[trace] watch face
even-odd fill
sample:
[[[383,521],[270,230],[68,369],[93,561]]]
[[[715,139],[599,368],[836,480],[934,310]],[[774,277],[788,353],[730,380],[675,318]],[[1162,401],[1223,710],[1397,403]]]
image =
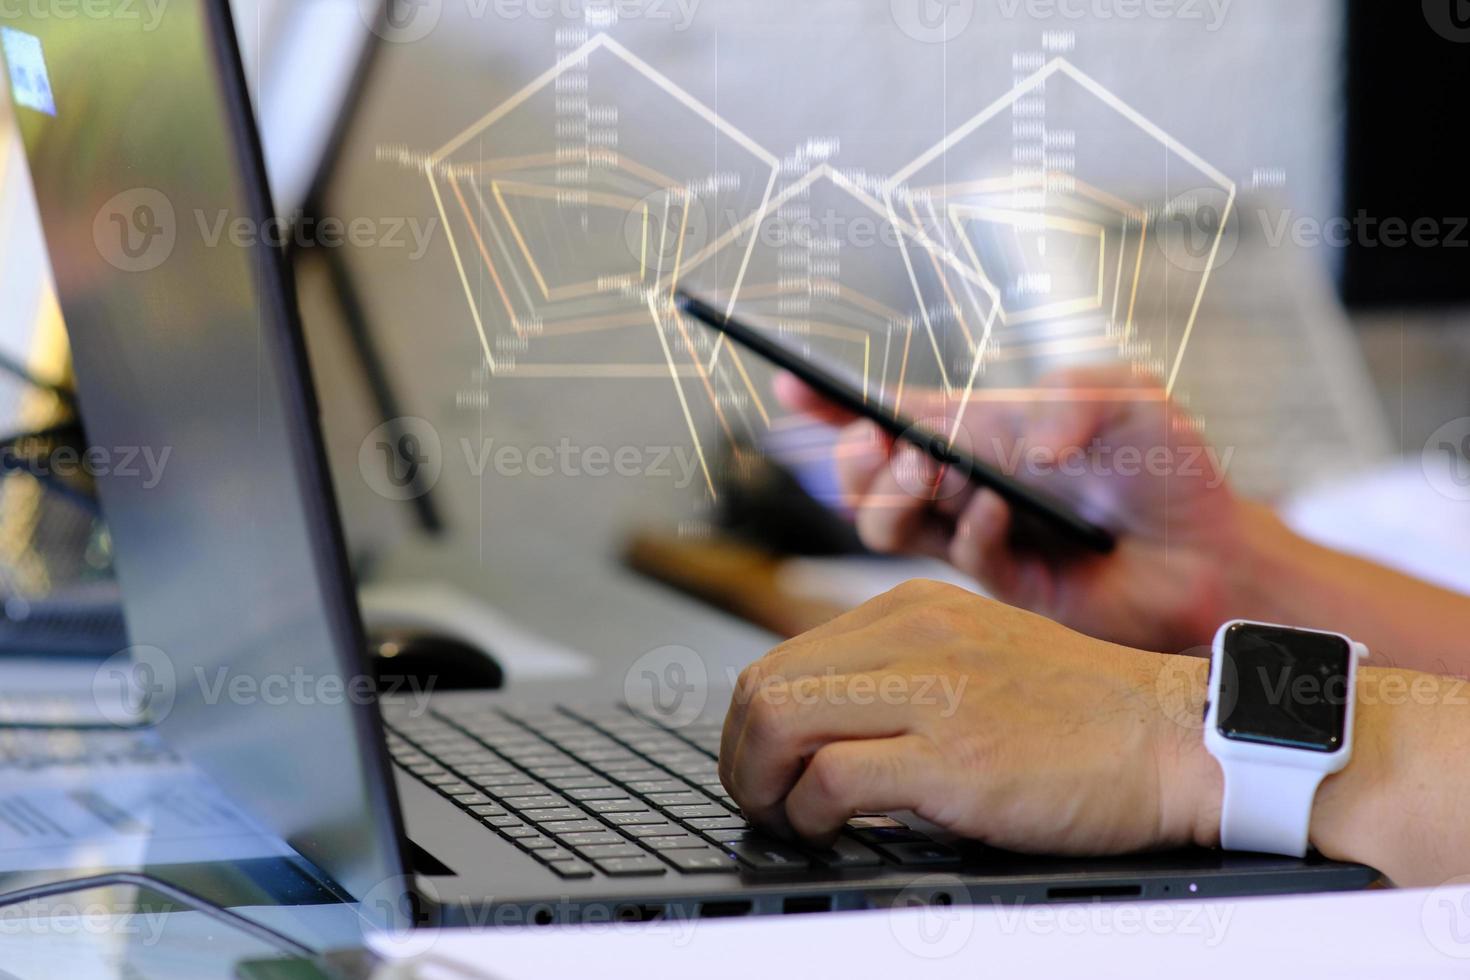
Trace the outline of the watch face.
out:
[[[1345,734],[1351,648],[1341,637],[1306,631],[1237,623],[1226,631],[1223,647],[1223,668],[1220,686],[1218,730],[1225,738],[1327,752],[1341,748]]]

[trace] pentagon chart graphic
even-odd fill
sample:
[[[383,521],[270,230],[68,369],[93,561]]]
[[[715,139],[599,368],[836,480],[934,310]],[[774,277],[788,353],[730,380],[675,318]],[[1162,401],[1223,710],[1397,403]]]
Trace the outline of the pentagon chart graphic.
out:
[[[676,311],[672,296],[681,286],[740,314],[815,360],[848,375],[870,397],[902,410],[909,392],[936,390],[960,409],[973,399],[1021,400],[1046,394],[1035,386],[1040,375],[1063,365],[1122,358],[1174,388],[1237,196],[1234,183],[1064,58],[1016,55],[1016,85],[893,174],[840,165],[841,145],[816,134],[799,150],[779,157],[606,34],[597,33],[417,163],[448,234],[449,249],[489,375],[571,385],[587,379],[669,380],[711,498],[716,494],[713,445],[760,445],[763,433],[792,424],[772,401],[770,369]]]

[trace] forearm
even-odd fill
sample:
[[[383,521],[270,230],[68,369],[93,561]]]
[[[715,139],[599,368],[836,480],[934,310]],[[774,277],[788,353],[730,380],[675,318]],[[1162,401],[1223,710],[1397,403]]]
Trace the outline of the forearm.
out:
[[[1314,802],[1310,831],[1311,844],[1328,858],[1370,864],[1401,886],[1433,886],[1470,871],[1470,833],[1463,818],[1470,801],[1470,771],[1462,763],[1470,752],[1470,683],[1406,670],[1365,667],[1359,670],[1353,756],[1346,769],[1324,780]],[[1223,777],[1219,764],[1205,749],[1202,732],[1181,730],[1166,775],[1164,815],[1175,823],[1165,838],[1218,846]],[[1193,687],[1197,701],[1205,689],[1204,664],[1187,668],[1200,672]],[[1176,717],[1185,706],[1167,708]]]
[[[1231,605],[1226,618],[1248,618],[1345,633],[1370,646],[1374,665],[1402,667],[1437,674],[1470,675],[1470,598],[1431,585],[1376,564],[1311,543],[1293,533],[1264,506],[1246,505],[1243,557],[1231,571]]]

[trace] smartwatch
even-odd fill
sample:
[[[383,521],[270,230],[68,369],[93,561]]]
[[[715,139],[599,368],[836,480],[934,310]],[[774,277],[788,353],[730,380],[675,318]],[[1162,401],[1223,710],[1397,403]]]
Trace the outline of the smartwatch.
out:
[[[1318,786],[1327,775],[1343,770],[1351,758],[1357,664],[1369,654],[1366,647],[1341,634],[1239,620],[1222,624],[1213,639],[1208,698],[1205,708],[1205,745],[1223,768],[1224,788],[1220,831],[1222,848],[1302,857],[1306,855],[1312,806]]]

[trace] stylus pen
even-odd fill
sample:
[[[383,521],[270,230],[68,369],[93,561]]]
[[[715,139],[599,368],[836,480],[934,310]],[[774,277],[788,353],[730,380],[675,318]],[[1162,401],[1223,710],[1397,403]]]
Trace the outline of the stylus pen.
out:
[[[705,324],[798,378],[828,401],[860,417],[872,420],[891,436],[920,448],[936,461],[965,475],[974,484],[993,490],[1017,511],[1019,517],[1031,516],[1094,552],[1111,553],[1117,542],[1110,531],[1076,514],[1069,504],[1046,491],[1026,485],[953,446],[947,438],[898,413],[872,405],[858,389],[837,376],[818,369],[796,354],[734,317],[730,317],[701,300],[681,290],[676,294],[677,309]],[[1019,537],[1031,544],[1040,528],[1025,527]]]

